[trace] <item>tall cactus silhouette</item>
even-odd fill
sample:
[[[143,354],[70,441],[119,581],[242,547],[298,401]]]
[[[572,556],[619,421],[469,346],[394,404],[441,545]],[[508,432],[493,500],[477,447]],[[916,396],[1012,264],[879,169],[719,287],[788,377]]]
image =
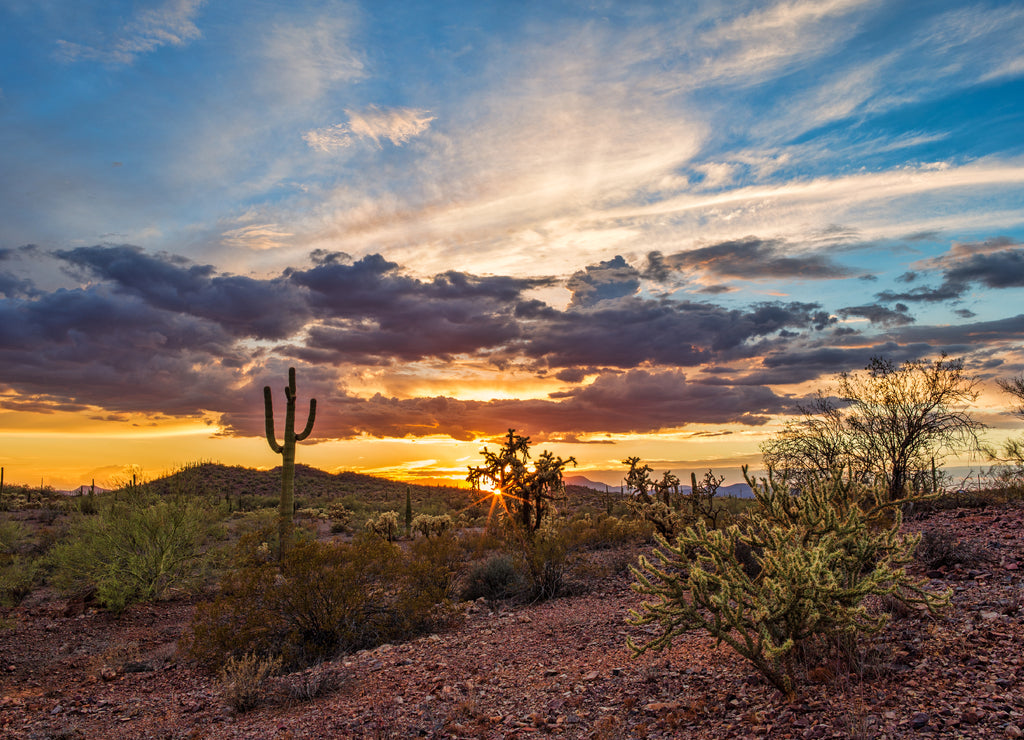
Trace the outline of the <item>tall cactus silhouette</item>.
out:
[[[295,368],[289,368],[289,382],[285,389],[286,403],[286,414],[283,445],[276,441],[274,424],[272,394],[269,385],[264,388],[266,434],[267,441],[274,452],[282,455],[282,487],[278,523],[278,560],[284,560],[292,533],[294,506],[294,482],[295,442],[304,440],[309,436],[315,420],[316,400],[311,398],[308,419],[301,433],[296,434],[295,427],[296,387]]]

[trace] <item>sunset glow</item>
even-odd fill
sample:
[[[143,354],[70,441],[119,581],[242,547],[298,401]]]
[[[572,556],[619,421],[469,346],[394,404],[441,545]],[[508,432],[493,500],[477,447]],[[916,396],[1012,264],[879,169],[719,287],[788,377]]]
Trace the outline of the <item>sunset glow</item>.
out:
[[[265,442],[262,389],[269,384],[277,396],[295,366],[300,406],[318,399],[317,422],[297,461],[331,471],[352,470],[412,481],[457,483],[510,428],[577,465],[566,473],[618,486],[629,455],[684,477],[713,468],[735,483],[741,465],[759,466],[758,446],[795,413],[796,405],[841,371],[862,369],[875,354],[899,361],[950,353],[982,380],[977,410],[997,442],[1018,426],[995,382],[1024,372],[1024,9],[1015,3],[944,0],[916,5],[887,1],[532,3],[218,2],[3,3],[0,18],[0,458],[6,481],[63,488],[115,484],[131,468],[153,477],[200,459],[262,468],[278,464]]]

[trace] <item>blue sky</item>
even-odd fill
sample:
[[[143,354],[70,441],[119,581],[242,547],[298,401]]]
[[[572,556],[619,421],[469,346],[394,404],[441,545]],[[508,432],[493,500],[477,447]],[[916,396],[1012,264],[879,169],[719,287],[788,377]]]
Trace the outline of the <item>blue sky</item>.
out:
[[[1024,5],[1013,3],[832,1],[771,3],[453,2],[214,2],[88,3],[0,0],[0,431],[8,442],[3,464],[60,481],[113,474],[132,463],[152,469],[200,457],[261,465],[261,388],[295,367],[322,410],[307,458],[320,465],[412,476],[457,475],[485,441],[513,426],[613,481],[616,462],[636,453],[663,469],[756,463],[757,447],[809,392],[879,353],[900,360],[949,353],[963,358],[984,383],[977,413],[1002,432],[1015,425],[992,381],[1024,371]],[[70,461],[56,468],[48,449]]]

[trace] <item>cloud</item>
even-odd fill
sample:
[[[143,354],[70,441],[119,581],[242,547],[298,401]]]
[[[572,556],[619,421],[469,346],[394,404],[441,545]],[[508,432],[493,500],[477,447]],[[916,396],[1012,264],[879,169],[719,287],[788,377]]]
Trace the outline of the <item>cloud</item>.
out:
[[[729,309],[709,303],[657,299],[651,300],[633,297],[620,299],[609,305],[599,304],[592,309],[559,311],[524,303],[516,309],[522,321],[522,340],[513,345],[515,352],[554,368],[585,366],[635,368],[645,363],[686,367],[719,360],[725,355],[751,355],[755,350],[745,346],[751,340],[762,339],[786,330],[821,330],[834,320],[816,304],[769,302],[756,304],[745,310]]]
[[[299,16],[299,20],[293,20],[294,14],[284,15],[271,25],[261,40],[260,52],[263,60],[261,83],[278,99],[274,102],[305,103],[319,99],[333,87],[358,81],[366,77],[367,72],[361,53],[351,42],[354,29],[353,15],[342,6],[335,6],[335,13],[328,10],[315,16]]]
[[[309,328],[306,344],[307,357],[331,356],[343,361],[374,364],[392,359],[412,360],[433,357],[447,358],[460,354],[473,354],[501,346],[518,338],[521,332],[513,312],[524,291],[552,283],[551,279],[517,279],[498,276],[481,277],[450,270],[425,281],[403,274],[398,264],[372,254],[351,264],[325,257],[321,263],[307,270],[289,270],[288,281],[309,291],[309,306],[323,323]]]
[[[573,274],[565,284],[572,294],[571,304],[575,306],[591,306],[601,301],[619,298],[635,294],[640,289],[640,273],[619,255],[611,260],[601,262],[597,265],[588,266],[584,269]]]
[[[96,45],[83,44],[61,40],[57,42],[62,57],[69,61],[90,60],[113,64],[131,64],[137,56],[151,52],[165,46],[182,46],[201,37],[201,32],[195,24],[195,19],[206,0],[168,0],[159,7],[141,9],[116,32]]]
[[[117,295],[97,286],[79,290],[61,290],[26,301],[0,300],[0,364],[4,369],[2,384],[23,394],[37,395],[62,403],[99,406],[109,410],[141,411],[191,415],[202,409],[217,409],[230,402],[236,372],[228,367],[237,355],[232,337],[215,324],[196,318],[151,308],[139,298]]]
[[[846,307],[838,309],[836,313],[843,318],[856,317],[866,318],[873,324],[879,324],[885,326],[897,326],[912,323],[916,320],[907,313],[909,308],[905,305],[897,303],[894,310],[878,304]]]
[[[1024,287],[1024,247],[1009,237],[996,237],[980,242],[954,244],[945,255],[917,263],[919,268],[940,272],[942,280],[938,287],[921,286],[905,292],[883,291],[876,296],[883,301],[941,302],[958,300],[967,292],[972,284],[979,284],[991,289],[1000,289]],[[901,282],[910,282],[917,279],[918,271],[905,273],[898,278]]]
[[[499,435],[511,427],[540,441],[550,436],[562,436],[585,430],[590,433],[641,433],[705,423],[765,424],[770,414],[782,409],[787,403],[767,388],[707,386],[688,382],[685,375],[677,371],[654,372],[638,370],[619,375],[602,377],[582,389],[561,394],[551,399],[470,401],[441,396],[401,399],[376,394],[366,399],[342,393],[318,397],[318,435],[334,438],[351,438],[363,435],[386,437],[418,437],[441,434],[462,440]],[[262,434],[262,414],[228,414],[223,421],[236,433],[254,435]]]
[[[431,115],[428,111],[408,108],[381,108],[377,106],[372,106],[362,111],[346,111],[349,119],[346,124],[336,124],[326,127],[309,131],[303,134],[303,138],[312,149],[323,152],[329,152],[350,146],[358,139],[367,139],[373,141],[379,148],[381,139],[388,139],[394,146],[399,146],[420,135],[428,129],[430,124],[436,117]]]
[[[271,223],[252,224],[227,231],[222,234],[222,243],[229,246],[240,248],[256,250],[266,250],[278,248],[288,243],[293,234],[283,229],[280,225]]]
[[[782,278],[817,279],[833,279],[853,276],[857,273],[836,263],[825,255],[816,254],[792,255],[785,241],[751,236],[741,240],[733,240],[676,253],[658,259],[658,263],[680,272],[698,269],[714,276],[758,280]]]
[[[792,66],[804,64],[833,51],[840,41],[856,33],[858,27],[848,16],[874,4],[874,0],[798,0],[781,2],[755,10],[722,23],[698,37],[697,45],[707,50],[706,62],[694,72],[697,79],[717,78],[740,84],[752,84]]]
[[[56,256],[85,275],[108,282],[115,292],[136,297],[156,309],[210,321],[233,336],[263,339],[282,339],[300,330],[311,314],[303,298],[285,279],[260,280],[236,275],[218,275],[212,266],[192,264],[182,258],[146,255],[139,247],[123,245],[85,247],[54,252]]]

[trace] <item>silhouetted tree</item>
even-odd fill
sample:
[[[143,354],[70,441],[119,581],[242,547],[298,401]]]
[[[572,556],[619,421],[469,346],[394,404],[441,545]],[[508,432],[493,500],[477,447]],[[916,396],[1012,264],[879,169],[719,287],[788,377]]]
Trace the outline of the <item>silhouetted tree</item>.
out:
[[[948,359],[944,355],[931,362],[916,360],[897,365],[886,358],[874,357],[864,371],[839,374],[832,398],[820,392],[811,407],[802,409],[803,418],[789,425],[761,447],[769,472],[799,485],[801,479],[825,475],[846,468],[850,477],[866,477],[884,485],[891,500],[901,498],[917,473],[926,478],[934,460],[954,451],[979,448],[978,432],[986,426],[972,417],[967,406],[977,398],[976,379],[965,373],[962,359]]]
[[[574,457],[563,459],[547,451],[543,452],[534,464],[530,463],[529,438],[515,434],[515,429],[509,429],[504,444],[494,453],[485,447],[481,452],[486,463],[482,466],[469,468],[467,479],[475,489],[480,490],[488,482],[503,499],[504,503],[515,521],[519,523],[526,532],[533,532],[540,528],[543,516],[547,510],[548,502],[564,494],[563,471],[568,464],[577,464]]]

